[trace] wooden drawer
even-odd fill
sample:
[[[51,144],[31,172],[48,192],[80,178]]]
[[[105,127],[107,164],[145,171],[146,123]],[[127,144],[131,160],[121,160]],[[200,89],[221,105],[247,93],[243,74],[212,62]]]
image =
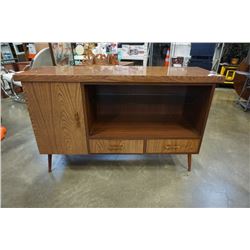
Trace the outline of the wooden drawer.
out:
[[[113,154],[120,153],[143,153],[143,140],[104,140],[94,139],[90,139],[89,142],[90,153],[115,153]]]
[[[146,154],[147,153],[194,153],[198,152],[199,146],[199,139],[159,139],[155,140],[147,140]]]

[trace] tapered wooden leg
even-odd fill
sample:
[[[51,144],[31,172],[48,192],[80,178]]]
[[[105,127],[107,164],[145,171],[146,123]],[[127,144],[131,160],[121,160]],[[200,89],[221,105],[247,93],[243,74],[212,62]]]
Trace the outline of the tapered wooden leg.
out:
[[[191,171],[191,166],[192,158],[192,154],[188,154],[188,171]]]
[[[48,154],[48,172],[51,172],[52,170],[52,154]]]

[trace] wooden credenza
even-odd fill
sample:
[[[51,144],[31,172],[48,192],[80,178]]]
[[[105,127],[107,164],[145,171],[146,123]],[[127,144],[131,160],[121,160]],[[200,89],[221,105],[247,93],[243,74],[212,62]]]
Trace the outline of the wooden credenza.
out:
[[[49,171],[51,171],[52,154],[188,154],[188,170],[191,171],[191,155],[199,152],[214,90],[216,84],[224,81],[223,77],[216,75],[210,76],[208,71],[198,68],[190,68],[119,66],[89,66],[84,67],[43,67],[18,74],[14,79],[22,81],[32,124],[40,154],[48,154],[49,164]]]

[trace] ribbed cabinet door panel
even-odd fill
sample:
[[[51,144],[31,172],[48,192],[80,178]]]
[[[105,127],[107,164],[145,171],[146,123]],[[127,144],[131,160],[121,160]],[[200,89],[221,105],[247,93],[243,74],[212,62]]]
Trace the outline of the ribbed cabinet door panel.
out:
[[[85,126],[84,117],[82,95],[83,88],[81,88],[80,83],[61,83],[31,82],[23,83],[30,116],[37,143],[40,153],[45,154],[82,154],[87,153],[87,147]]]

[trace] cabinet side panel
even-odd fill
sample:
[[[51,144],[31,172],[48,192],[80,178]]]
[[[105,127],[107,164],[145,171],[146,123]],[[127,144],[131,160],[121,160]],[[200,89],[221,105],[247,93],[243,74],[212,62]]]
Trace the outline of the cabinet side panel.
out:
[[[44,154],[82,154],[87,153],[87,147],[85,126],[83,108],[82,95],[80,85],[80,83],[69,83],[71,84],[63,83],[28,82],[24,84],[24,89],[26,96],[29,112],[39,151]]]
[[[201,135],[203,135],[208,115],[209,112],[212,99],[214,90],[214,86],[212,85],[210,86],[193,86],[189,87],[187,93],[186,102],[184,106],[184,110],[183,114],[186,119],[187,120],[198,130]]]
[[[213,96],[215,87],[215,85],[211,85],[209,86],[204,86],[197,88],[199,87],[194,86],[190,88],[189,88],[186,100],[186,102],[184,110],[184,116],[196,129],[199,132],[201,140],[200,139],[200,144],[198,152],[199,152],[203,137],[207,121],[210,108],[212,101]],[[187,103],[190,101],[190,100],[187,99],[195,99],[195,100],[192,104],[192,101],[189,107]]]

